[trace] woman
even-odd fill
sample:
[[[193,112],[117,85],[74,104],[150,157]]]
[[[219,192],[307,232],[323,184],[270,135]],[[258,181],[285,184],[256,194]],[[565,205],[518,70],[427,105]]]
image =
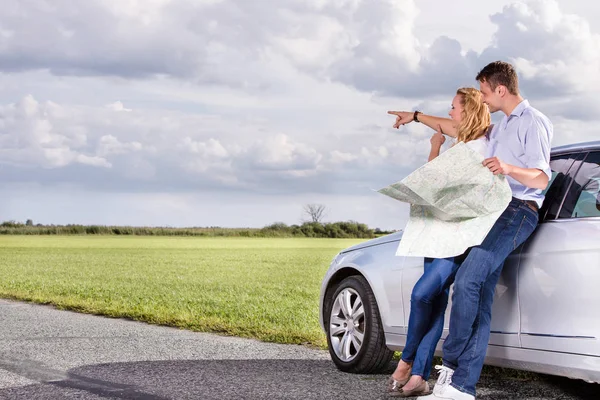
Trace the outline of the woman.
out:
[[[449,295],[449,289],[462,260],[466,254],[460,256],[442,259],[425,258],[424,273],[414,287],[411,296],[411,308],[406,345],[403,350],[401,360],[388,382],[388,390],[391,395],[402,397],[417,396],[431,392],[427,380],[428,380],[435,350],[443,330],[444,317]],[[485,156],[487,145],[486,133],[490,125],[491,119],[487,105],[482,102],[482,96],[478,89],[471,88],[459,88],[454,98],[449,113],[451,119],[435,117],[416,112],[388,112],[397,116],[395,127],[414,121],[421,122],[437,131],[430,139],[431,147],[429,162],[438,156],[442,145],[445,141],[443,134],[456,138],[456,142],[464,142],[471,148]],[[443,370],[439,377],[445,380],[445,375]]]

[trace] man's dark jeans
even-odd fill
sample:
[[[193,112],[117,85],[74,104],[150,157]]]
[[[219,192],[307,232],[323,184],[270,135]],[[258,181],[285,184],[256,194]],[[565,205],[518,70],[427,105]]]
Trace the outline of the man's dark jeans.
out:
[[[463,392],[475,395],[475,388],[483,366],[490,334],[491,314],[494,293],[505,259],[533,233],[538,223],[538,213],[530,208],[525,202],[514,198],[492,228],[481,245],[471,248],[456,274],[453,291],[451,315],[450,319],[449,334],[444,343],[443,350],[443,364],[455,370],[452,379],[452,386]]]

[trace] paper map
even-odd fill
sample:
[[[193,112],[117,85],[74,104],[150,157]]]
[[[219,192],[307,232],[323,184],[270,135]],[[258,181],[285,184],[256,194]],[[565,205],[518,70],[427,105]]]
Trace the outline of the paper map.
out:
[[[460,141],[455,145],[402,180],[379,190],[379,192],[400,201],[410,203],[410,217],[397,250],[396,255],[444,258],[463,254],[469,247],[479,245],[511,201],[512,193],[506,178],[501,175],[495,175],[486,167],[482,165],[483,156]]]

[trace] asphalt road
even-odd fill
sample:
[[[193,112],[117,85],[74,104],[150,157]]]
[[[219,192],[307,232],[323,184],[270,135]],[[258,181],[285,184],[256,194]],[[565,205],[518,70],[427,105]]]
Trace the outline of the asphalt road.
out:
[[[150,400],[183,399],[388,399],[385,389],[386,375],[355,375],[339,372],[333,365],[327,352],[299,346],[264,343],[252,340],[191,332],[119,319],[112,319],[57,310],[51,307],[0,300],[0,399],[146,399]],[[531,380],[508,379],[504,376],[484,376],[478,387],[478,400],[523,399],[527,400],[572,399],[600,399],[600,386],[580,381],[544,376]]]

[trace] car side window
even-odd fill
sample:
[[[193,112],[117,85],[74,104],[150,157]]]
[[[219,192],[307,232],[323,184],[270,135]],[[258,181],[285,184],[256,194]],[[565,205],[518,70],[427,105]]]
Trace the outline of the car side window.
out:
[[[585,153],[574,153],[555,156],[551,157],[550,165],[552,172],[552,177],[544,193],[545,199],[540,212],[541,220],[546,221],[556,219],[561,208],[565,194],[571,183],[581,163],[581,160],[585,157]]]
[[[560,213],[559,218],[572,218],[595,217],[600,217],[600,151],[590,152],[587,157],[583,160],[567,191]]]

